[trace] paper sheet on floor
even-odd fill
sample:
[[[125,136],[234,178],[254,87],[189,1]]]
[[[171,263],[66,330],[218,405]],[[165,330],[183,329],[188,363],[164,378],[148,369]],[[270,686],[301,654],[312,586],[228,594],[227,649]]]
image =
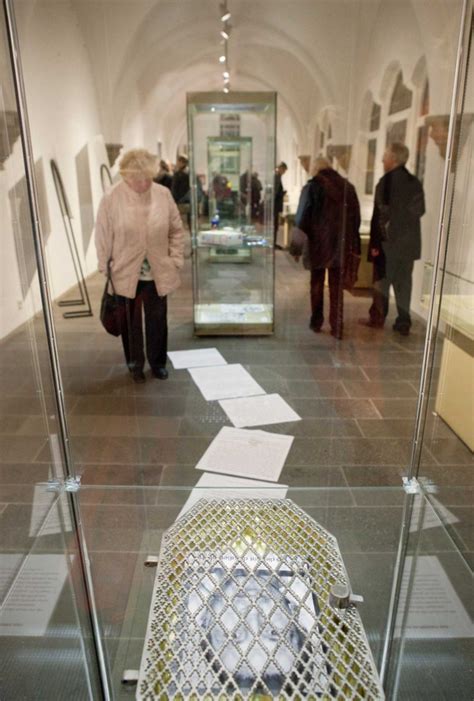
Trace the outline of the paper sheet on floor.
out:
[[[284,499],[286,496],[288,485],[269,485],[268,482],[264,482],[257,480],[244,479],[227,475],[205,473],[200,478],[191,493],[180,513],[178,518],[182,516],[198,502],[200,498],[213,499],[236,498],[265,498]]]
[[[191,375],[205,399],[209,401],[223,399],[265,394],[265,391],[240,364],[231,364],[231,365],[208,367],[189,369]]]
[[[202,349],[168,352],[168,356],[172,363],[174,369],[185,369],[198,367],[213,366],[227,365],[227,362],[221,354],[216,348],[200,348]]]
[[[410,639],[457,638],[469,638],[474,637],[474,627],[468,613],[441,564],[437,556],[419,556],[413,561],[413,556],[408,556],[405,561],[405,565],[400,596],[399,611],[404,613],[407,602],[407,594],[412,566],[415,566],[414,583],[408,603],[408,612],[406,623],[405,635]],[[398,616],[394,635],[399,638],[401,634],[401,620]]]
[[[234,426],[242,428],[247,427],[267,425],[301,420],[301,418],[287,403],[279,394],[266,395],[222,400],[219,402]]]
[[[274,482],[278,480],[294,438],[293,436],[276,434],[263,431],[223,427],[214,439],[196,466],[200,470],[234,475],[246,478],[252,478]]]

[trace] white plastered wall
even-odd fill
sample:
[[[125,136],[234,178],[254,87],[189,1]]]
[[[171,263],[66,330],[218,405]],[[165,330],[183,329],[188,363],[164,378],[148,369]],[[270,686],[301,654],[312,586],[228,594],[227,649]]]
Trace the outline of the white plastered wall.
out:
[[[92,70],[88,53],[74,11],[69,2],[52,2],[30,3],[18,2],[16,7],[31,134],[35,161],[41,161],[44,177],[46,222],[42,221],[49,278],[53,300],[77,284],[49,162],[54,159],[60,171],[73,217],[73,226],[84,275],[92,273],[97,266],[92,231],[82,231],[82,222],[93,220],[102,192],[99,172],[101,163],[107,163],[105,147],[102,136]],[[31,281],[31,289],[24,300],[20,281],[21,271],[12,255],[16,249],[10,225],[4,232],[4,249],[7,253],[1,258],[3,296],[0,323],[0,337],[5,336],[40,308],[33,298],[38,285],[37,274]],[[14,151],[5,163],[2,197],[6,188],[11,189],[23,176],[21,148],[18,141]],[[89,179],[90,203],[80,203],[77,164],[76,159],[84,148],[87,153],[88,174],[81,174]],[[31,222],[22,218],[23,234],[26,226],[31,231]],[[91,211],[84,218],[84,204],[90,204]],[[77,288],[73,288],[70,297],[77,296]]]

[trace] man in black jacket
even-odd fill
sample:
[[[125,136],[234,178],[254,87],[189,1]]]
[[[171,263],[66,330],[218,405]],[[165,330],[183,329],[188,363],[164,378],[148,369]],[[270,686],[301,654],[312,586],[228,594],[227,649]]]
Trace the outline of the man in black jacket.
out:
[[[280,215],[283,211],[283,205],[285,192],[282,182],[282,176],[287,172],[287,165],[282,160],[275,170],[274,179],[274,248],[281,251],[283,247],[277,244],[277,237],[279,229]]]
[[[190,199],[190,183],[188,167],[188,160],[186,156],[182,155],[178,157],[174,173],[172,179],[171,188],[171,192],[177,205],[189,205]]]
[[[316,333],[320,332],[324,321],[323,302],[325,273],[328,269],[329,299],[329,319],[332,335],[341,340],[343,331],[343,296],[344,280],[353,256],[360,256],[360,209],[355,187],[334,170],[327,159],[320,157],[315,160],[312,169],[313,176],[302,190],[295,219],[295,227],[306,234],[308,245],[308,266],[311,270],[311,310],[310,328]],[[296,241],[294,234],[289,253],[298,259],[302,252],[303,243]]]
[[[396,142],[387,147],[383,157],[383,162],[385,174],[377,184],[371,226],[368,260],[374,263],[374,282],[373,301],[369,311],[369,320],[361,320],[365,325],[375,328],[383,327],[389,308],[390,287],[393,285],[398,315],[392,328],[404,336],[409,334],[411,324],[410,305],[414,261],[421,257],[421,231],[420,220],[425,211],[424,194],[420,181],[405,168],[409,155],[408,149],[404,144]]]

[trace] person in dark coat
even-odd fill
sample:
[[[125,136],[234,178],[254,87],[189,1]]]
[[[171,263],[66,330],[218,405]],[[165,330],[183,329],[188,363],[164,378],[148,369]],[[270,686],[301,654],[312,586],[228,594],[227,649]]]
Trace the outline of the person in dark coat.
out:
[[[411,327],[410,307],[414,261],[421,257],[421,229],[420,220],[425,212],[424,192],[420,181],[404,167],[409,157],[409,150],[404,144],[396,142],[387,147],[383,157],[383,162],[385,174],[379,181],[376,188],[371,226],[368,260],[374,263],[374,280],[373,301],[369,311],[369,320],[359,320],[366,325],[375,328],[383,328],[389,309],[389,301],[390,287],[393,286],[398,315],[392,328],[403,335],[408,335]]]
[[[332,335],[340,340],[343,332],[343,293],[345,272],[352,256],[360,256],[360,207],[355,188],[332,168],[326,158],[317,158],[312,169],[313,176],[304,187],[301,194],[295,219],[295,227],[306,234],[308,242],[308,254],[311,273],[311,303],[312,313],[309,326],[315,333],[320,332],[324,321],[323,302],[325,273],[327,268],[328,274],[330,305],[329,321]],[[302,253],[301,237],[299,245],[293,237],[290,252],[297,260]]]
[[[170,191],[172,187],[172,176],[170,172],[170,167],[168,163],[164,160],[160,160],[159,170],[156,176],[153,180],[156,183],[168,188]]]
[[[179,156],[177,160],[176,167],[172,179],[171,193],[177,205],[189,205],[190,201],[190,183],[188,167],[188,160],[186,156]]]
[[[275,170],[274,179],[274,245],[275,249],[282,250],[281,246],[276,243],[279,229],[280,214],[283,212],[283,208],[284,196],[286,192],[283,187],[282,180],[282,176],[287,172],[287,165],[282,160]]]

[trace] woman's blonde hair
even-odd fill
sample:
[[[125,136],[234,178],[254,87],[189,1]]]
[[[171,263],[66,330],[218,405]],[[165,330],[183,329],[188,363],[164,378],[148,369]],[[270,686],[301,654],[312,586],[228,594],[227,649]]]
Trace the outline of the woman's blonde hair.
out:
[[[152,154],[145,149],[133,149],[126,152],[122,157],[119,163],[119,171],[122,177],[137,175],[146,177],[152,179],[156,176],[158,168],[157,165],[157,157]]]

